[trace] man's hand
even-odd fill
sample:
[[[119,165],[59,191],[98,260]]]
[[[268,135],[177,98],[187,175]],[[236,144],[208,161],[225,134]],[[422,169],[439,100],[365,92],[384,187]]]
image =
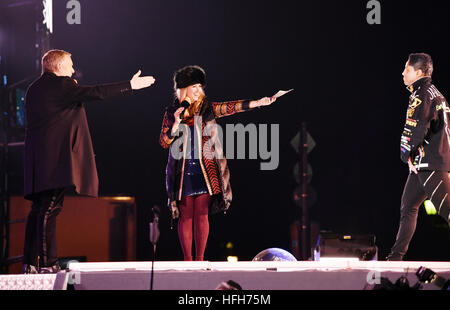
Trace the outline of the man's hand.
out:
[[[141,74],[141,70],[139,70],[132,78],[130,82],[132,89],[135,90],[145,88],[151,86],[155,81],[156,80],[152,77],[154,76],[145,76],[141,77],[140,74]]]
[[[411,158],[408,158],[408,162],[409,170],[410,172],[414,172],[416,174],[418,173],[417,169],[416,169],[411,160]]]

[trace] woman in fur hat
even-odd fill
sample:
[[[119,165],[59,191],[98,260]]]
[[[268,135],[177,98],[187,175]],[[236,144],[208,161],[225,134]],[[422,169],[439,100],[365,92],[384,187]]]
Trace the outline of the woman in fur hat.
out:
[[[170,148],[168,161],[166,169],[166,187],[168,195],[168,205],[174,219],[179,217],[178,228],[179,239],[185,260],[193,260],[192,251],[192,242],[193,236],[195,243],[195,259],[199,261],[203,260],[209,231],[209,224],[208,215],[220,212],[224,212],[229,208],[232,198],[232,194],[229,180],[230,176],[226,160],[223,155],[220,141],[215,130],[209,130],[216,125],[215,119],[221,117],[230,115],[257,107],[269,105],[277,99],[272,97],[265,97],[258,100],[241,100],[226,102],[209,102],[206,98],[203,88],[207,82],[205,72],[200,66],[186,66],[174,73],[174,87],[176,97],[173,104],[167,108],[164,116],[159,142],[164,149]],[[210,142],[214,141],[211,147]]]

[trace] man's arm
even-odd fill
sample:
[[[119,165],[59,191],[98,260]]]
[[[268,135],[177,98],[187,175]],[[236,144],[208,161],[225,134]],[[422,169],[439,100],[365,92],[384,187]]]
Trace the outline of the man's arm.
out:
[[[151,76],[140,77],[141,71],[140,69],[132,78],[130,81],[97,85],[93,86],[83,86],[78,84],[76,80],[68,77],[64,78],[62,87],[65,91],[65,99],[71,102],[77,102],[97,100],[102,100],[113,97],[127,95],[131,94],[133,89],[134,90],[145,88],[151,86],[156,80]]]
[[[130,82],[124,82],[105,84],[98,85],[92,86],[84,86],[80,85],[74,80],[70,78],[66,77],[63,82],[64,95],[64,99],[70,103],[76,103],[86,101],[98,100],[102,100],[122,95],[128,95],[132,93]]]
[[[409,104],[404,129],[401,138],[401,160],[405,163],[411,162],[411,157],[416,155],[417,150],[424,142],[424,138],[429,127],[431,108],[432,102],[426,92],[422,92],[419,96],[415,97]]]

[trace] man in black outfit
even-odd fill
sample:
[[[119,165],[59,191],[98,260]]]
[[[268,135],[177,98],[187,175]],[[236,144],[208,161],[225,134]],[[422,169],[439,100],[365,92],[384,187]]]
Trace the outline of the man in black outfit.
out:
[[[431,57],[424,53],[410,54],[403,73],[404,82],[410,92],[409,102],[404,129],[401,138],[401,160],[408,164],[410,172],[406,182],[401,200],[400,223],[395,243],[392,248],[386,260],[402,260],[407,251],[416,227],[418,209],[427,198],[432,202],[440,216],[449,222],[450,196],[450,182],[449,178],[450,164],[450,111],[447,101],[431,82],[431,77],[433,69],[433,63]]]
[[[98,197],[98,178],[93,149],[83,101],[101,100],[117,96],[131,95],[133,89],[147,88],[156,81],[152,76],[141,77],[139,70],[130,81],[92,86],[81,86],[71,77],[74,72],[71,54],[61,50],[50,50],[42,57],[42,75],[28,87],[25,100],[27,123],[25,143],[24,174],[24,197],[33,202],[27,221],[24,248],[23,273],[56,272],[60,269],[57,259],[56,238],[56,218],[62,208],[65,192],[72,187],[80,195]]]

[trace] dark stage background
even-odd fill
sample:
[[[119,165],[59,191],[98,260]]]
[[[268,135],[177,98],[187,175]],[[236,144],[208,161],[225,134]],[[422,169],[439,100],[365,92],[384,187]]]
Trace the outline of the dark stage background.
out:
[[[136,197],[138,212],[137,258],[144,261],[151,258],[148,228],[151,207],[156,204],[162,208],[157,260],[173,260],[182,259],[176,229],[170,231],[165,189],[165,168],[168,151],[161,148],[158,141],[164,108],[173,100],[172,74],[175,70],[185,65],[198,64],[207,71],[206,93],[211,100],[256,99],[274,94],[278,89],[296,89],[268,107],[218,120],[219,124],[235,123],[280,124],[280,163],[277,170],[259,171],[260,160],[228,160],[234,199],[228,214],[210,217],[210,235],[204,259],[225,260],[227,254],[237,255],[240,260],[250,260],[260,251],[270,247],[291,248],[290,226],[301,211],[291,197],[296,184],[292,172],[298,156],[289,143],[305,121],[316,146],[308,156],[313,172],[311,183],[318,196],[310,211],[321,230],[351,234],[375,234],[380,258],[384,259],[394,241],[399,218],[399,203],[408,168],[399,160],[399,144],[409,95],[400,76],[410,52],[426,52],[432,55],[435,65],[434,82],[444,95],[450,98],[450,73],[448,33],[450,29],[449,6],[443,1],[381,1],[381,25],[369,25],[366,20],[368,0],[332,1],[303,1],[219,0],[211,1],[137,0],[129,1],[107,0],[81,0],[81,25],[69,25],[66,21],[66,0],[56,0],[54,4],[54,31],[49,47],[67,50],[72,53],[78,80],[81,84],[92,84],[130,79],[137,70],[156,78],[156,83],[148,89],[138,91],[131,97],[87,104],[87,112],[97,161],[100,183],[100,195],[131,195]],[[8,1],[1,2],[0,41],[3,58],[2,68],[7,72],[10,84],[35,75],[34,28],[35,11],[29,1]],[[428,216],[421,207],[417,229],[408,254],[408,260],[449,260],[449,230],[437,216]],[[231,252],[224,247],[229,241],[235,245]],[[8,8],[13,2],[21,5]]]

